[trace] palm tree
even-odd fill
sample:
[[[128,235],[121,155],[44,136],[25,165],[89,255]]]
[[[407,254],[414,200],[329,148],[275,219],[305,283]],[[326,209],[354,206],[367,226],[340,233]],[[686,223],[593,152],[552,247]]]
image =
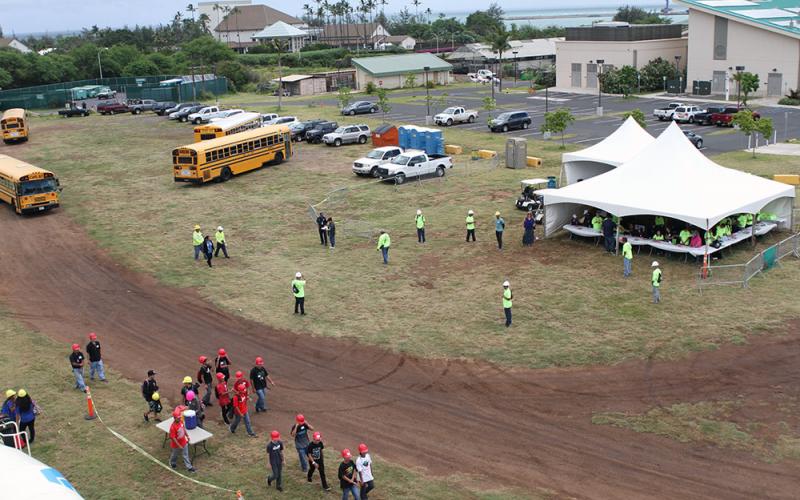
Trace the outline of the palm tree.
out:
[[[203,24],[202,25],[202,31],[208,34],[209,32],[209,27],[210,19],[208,15],[204,13],[203,13],[198,17],[198,21]]]
[[[240,33],[238,29],[238,15],[241,11],[238,6],[234,6],[230,11],[230,15],[234,16],[234,20],[235,28],[237,36],[237,46],[240,51],[241,49]]]
[[[277,53],[278,57],[278,74],[279,78],[278,97],[278,111],[282,110],[281,109],[282,97],[283,92],[282,81],[282,64],[281,66],[282,55],[287,49],[287,45],[285,41],[280,39],[274,38],[276,39],[272,39],[272,44]]]
[[[419,6],[421,5],[421,1],[419,0],[412,0],[412,3],[415,7],[415,22],[418,22],[419,10]]]
[[[385,6],[389,5],[388,4],[388,0],[379,0],[379,2],[381,6],[381,16],[385,18]]]
[[[425,11],[427,22],[429,24],[431,23],[430,18],[432,14],[432,12],[431,8],[427,8]]]
[[[217,3],[215,3],[211,9],[217,13],[217,28],[221,22],[220,17],[220,12],[224,9]],[[217,31],[218,41],[220,41],[220,36],[221,36],[219,31]]]
[[[512,35],[503,27],[488,38],[492,51],[498,53],[499,71],[499,83],[498,90],[502,92],[502,56],[504,51],[511,48],[509,42]]]
[[[186,11],[191,13],[192,17],[192,20],[195,21],[195,13],[197,10],[197,8],[191,3],[187,5],[186,10]]]

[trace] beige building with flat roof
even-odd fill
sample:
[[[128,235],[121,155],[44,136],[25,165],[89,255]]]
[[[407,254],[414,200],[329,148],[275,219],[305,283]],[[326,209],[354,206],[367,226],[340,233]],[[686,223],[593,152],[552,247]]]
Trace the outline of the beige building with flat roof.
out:
[[[567,38],[555,42],[556,66],[556,86],[561,89],[589,89],[598,87],[598,60],[602,61],[603,69],[616,68],[628,65],[638,69],[659,57],[674,63],[677,55],[678,67],[683,71],[687,57],[687,38],[682,35],[683,25],[629,25],[625,23],[599,23],[591,27],[567,28]]]

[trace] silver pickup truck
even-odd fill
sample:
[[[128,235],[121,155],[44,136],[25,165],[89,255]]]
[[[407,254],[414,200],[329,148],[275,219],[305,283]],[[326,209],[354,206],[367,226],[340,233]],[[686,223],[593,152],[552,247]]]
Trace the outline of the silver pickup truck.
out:
[[[453,166],[451,157],[445,155],[433,154],[429,155],[420,150],[407,150],[396,157],[390,162],[380,166],[377,170],[377,175],[382,179],[394,180],[397,184],[401,184],[405,182],[406,178],[413,177],[418,177],[429,174],[434,174],[438,177],[445,176],[445,170]]]

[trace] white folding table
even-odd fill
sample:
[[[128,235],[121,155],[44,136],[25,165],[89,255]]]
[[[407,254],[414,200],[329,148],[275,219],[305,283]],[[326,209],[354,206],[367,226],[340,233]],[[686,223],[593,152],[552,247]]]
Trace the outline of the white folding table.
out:
[[[210,455],[206,445],[207,440],[214,436],[213,434],[199,427],[195,427],[194,429],[185,429],[189,438],[189,443],[192,447],[192,461],[197,455],[197,446],[201,444],[204,453]],[[162,444],[162,448],[164,447],[169,439],[169,434],[170,428],[175,418],[171,417],[170,418],[157,424],[156,427],[166,433]]]

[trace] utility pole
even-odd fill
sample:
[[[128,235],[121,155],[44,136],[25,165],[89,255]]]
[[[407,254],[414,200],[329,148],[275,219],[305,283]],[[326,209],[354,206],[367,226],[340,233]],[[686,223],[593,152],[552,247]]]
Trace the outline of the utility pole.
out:
[[[427,112],[426,115],[426,125],[429,125],[431,121],[430,104],[430,90],[428,84],[428,72],[431,68],[429,66],[425,66],[424,69],[425,77],[426,99]]]
[[[736,66],[735,68],[737,72],[738,77],[737,80],[737,108],[741,106],[741,75],[744,70],[745,70],[745,66]]]
[[[517,84],[517,78],[518,72],[517,57],[518,51],[512,51],[512,53],[514,57],[514,79],[515,87]]]
[[[602,97],[602,78],[601,80],[604,59],[596,59],[597,67],[597,73],[598,95],[598,99],[597,116],[603,116]]]

